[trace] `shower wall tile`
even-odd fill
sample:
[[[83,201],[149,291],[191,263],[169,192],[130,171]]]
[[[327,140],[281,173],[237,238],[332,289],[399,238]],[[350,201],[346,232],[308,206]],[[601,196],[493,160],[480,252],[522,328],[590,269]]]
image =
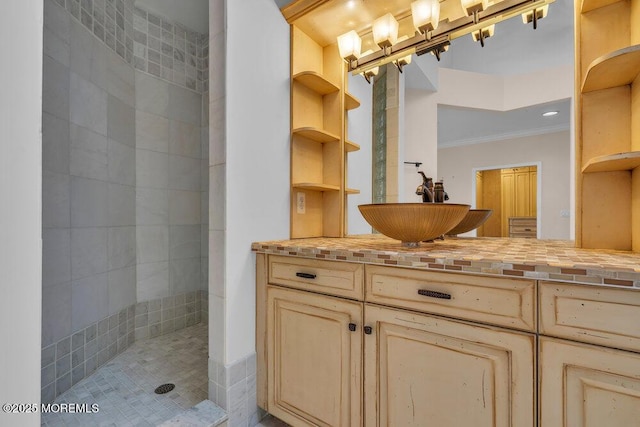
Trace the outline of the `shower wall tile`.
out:
[[[73,280],[106,272],[108,268],[107,243],[107,228],[100,228],[93,227],[89,228],[75,228],[71,230],[71,271]]]
[[[117,141],[130,147],[135,147],[135,136],[136,132],[135,127],[135,108],[121,101],[117,97],[109,95],[108,100],[108,112],[107,110],[108,123],[107,130],[109,139]]]
[[[136,148],[141,149],[150,150],[167,153],[169,149],[169,121],[167,118],[140,110],[136,110]]]
[[[132,266],[124,268],[109,271],[108,275],[109,299],[109,312],[112,313],[117,312],[135,303],[136,299],[136,266]]]
[[[136,217],[135,212],[135,187],[109,183],[108,186],[108,224],[112,226],[135,225],[135,221]]]
[[[137,239],[137,257],[140,264],[152,262],[165,261],[169,260],[169,226],[163,225],[148,226],[138,225],[136,228]]]
[[[169,84],[161,80],[145,74],[138,72],[135,75],[136,109],[155,114],[163,117],[167,117],[169,101]]]
[[[71,281],[70,245],[71,243],[70,234],[70,230],[65,228],[57,228],[53,229],[44,229],[42,234],[43,246],[43,288]]]
[[[195,158],[201,158],[201,136],[200,127],[194,124],[175,120],[169,120],[169,153]]]
[[[177,295],[186,292],[197,291],[200,287],[200,259],[198,258],[189,259],[171,260],[170,265],[170,289],[172,294]]]
[[[70,175],[106,181],[108,178],[108,142],[105,136],[94,132],[86,128],[70,124],[70,160]]]
[[[72,282],[72,287],[71,302],[73,309],[71,316],[71,322],[72,330],[76,331],[89,325],[93,324],[106,316],[108,307],[105,303],[108,299],[108,275],[107,272],[87,277]]]
[[[174,155],[169,155],[169,189],[176,190],[181,190],[200,191],[201,184],[200,181],[200,166],[201,160],[197,158],[193,158]],[[199,207],[199,199],[198,201],[198,209]]]
[[[64,120],[43,111],[42,122],[42,151],[42,163],[43,171],[47,171],[64,174],[69,174],[69,167],[70,161],[69,157],[70,143],[69,124],[68,120]]]
[[[93,55],[93,39],[86,31],[79,22],[71,19],[70,26],[70,38],[69,42],[70,46],[70,65],[71,71],[77,74],[87,80],[91,80],[91,63]]]
[[[43,30],[43,52],[66,67],[69,67],[70,63],[70,48],[68,42],[63,40],[50,29],[46,27]],[[45,5],[49,3],[46,1]]]
[[[185,225],[190,224],[200,224],[200,191],[195,191],[169,190],[169,218],[171,224],[181,224]]]
[[[108,183],[101,181],[72,176],[71,179],[71,227],[86,227],[107,226],[109,223],[108,208],[108,196],[109,194]]]
[[[169,154],[139,149],[136,152],[136,184],[141,187],[160,189],[164,189],[168,188],[169,178]]]
[[[108,141],[108,169],[109,181],[112,182],[132,186],[134,186],[136,182],[136,152],[135,148],[120,143],[114,140],[110,139]]]
[[[130,63],[125,62],[115,53],[110,51],[107,57],[108,60],[107,89],[111,94],[124,103],[129,106],[134,107],[136,102],[135,97],[135,73]]]
[[[177,259],[200,258],[201,234],[200,225],[179,225],[175,226],[170,226],[170,258],[173,260]]]
[[[69,116],[70,96],[69,98],[70,79],[69,68],[63,65],[46,55],[43,55],[43,84],[42,97],[43,111],[51,114],[61,119],[69,120]]]
[[[155,300],[169,296],[169,261],[162,261],[143,264],[138,264],[137,269],[137,287],[136,291],[138,296],[138,300],[146,301]],[[150,324],[152,323],[150,319]]]
[[[67,44],[70,42],[70,22],[71,18],[69,14],[62,8],[50,1],[44,1],[44,27],[49,30]]]
[[[147,225],[168,224],[169,220],[168,203],[168,190],[164,189],[154,189],[137,187],[136,192],[136,216],[138,225]]]
[[[42,293],[42,342],[44,346],[50,345],[71,334],[71,282],[66,282],[60,284],[44,287]]]
[[[70,182],[69,175],[43,171],[42,192],[43,203],[42,210],[42,226],[45,228],[62,227],[70,227]]]
[[[107,92],[82,77],[78,74],[71,72],[70,77],[69,115],[71,123],[82,126],[102,135],[107,135]]]
[[[201,107],[202,98],[200,94],[191,91],[172,84],[173,85],[169,85],[169,94],[168,117],[171,119],[182,121],[198,126],[200,125]]]
[[[136,261],[136,227],[132,226],[127,227],[110,227],[108,233],[108,264],[110,270],[123,268],[135,265]]]

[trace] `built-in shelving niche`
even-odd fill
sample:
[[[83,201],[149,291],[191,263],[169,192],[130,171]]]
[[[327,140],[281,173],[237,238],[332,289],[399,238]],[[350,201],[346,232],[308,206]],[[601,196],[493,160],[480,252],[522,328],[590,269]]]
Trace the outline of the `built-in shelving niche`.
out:
[[[640,29],[640,0],[622,1],[600,0],[586,0],[577,5],[579,44],[576,83],[579,88],[577,123],[579,184],[577,231],[576,236],[578,246],[589,248],[629,250],[640,252]]]
[[[344,237],[346,228],[346,213],[347,195],[359,193],[356,189],[347,188],[346,177],[347,153],[358,151],[360,147],[357,143],[346,140],[347,111],[358,107],[361,103],[347,92],[345,63],[340,58],[336,44],[322,46],[294,25],[291,28],[291,238],[314,237]]]

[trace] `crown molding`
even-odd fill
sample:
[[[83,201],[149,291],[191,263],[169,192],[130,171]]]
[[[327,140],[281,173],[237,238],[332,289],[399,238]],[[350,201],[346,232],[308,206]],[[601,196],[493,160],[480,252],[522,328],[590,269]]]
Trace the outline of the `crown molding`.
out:
[[[569,124],[563,124],[561,125],[531,129],[493,135],[450,141],[443,143],[438,142],[438,149],[443,148],[449,148],[461,146],[485,143],[526,137],[539,135],[559,132],[569,130],[570,128]]]

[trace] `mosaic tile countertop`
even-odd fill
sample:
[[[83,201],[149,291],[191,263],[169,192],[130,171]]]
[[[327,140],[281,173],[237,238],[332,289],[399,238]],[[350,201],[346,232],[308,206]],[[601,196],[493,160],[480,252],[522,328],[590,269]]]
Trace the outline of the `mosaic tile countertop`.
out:
[[[360,235],[343,238],[314,238],[252,243],[252,250],[263,253],[402,266],[433,270],[457,271],[567,281],[571,282],[640,288],[640,253],[605,250],[593,250],[576,248],[573,241],[514,238],[462,238],[450,237],[430,243],[423,243],[419,248],[406,248],[401,246],[400,242],[381,235]]]

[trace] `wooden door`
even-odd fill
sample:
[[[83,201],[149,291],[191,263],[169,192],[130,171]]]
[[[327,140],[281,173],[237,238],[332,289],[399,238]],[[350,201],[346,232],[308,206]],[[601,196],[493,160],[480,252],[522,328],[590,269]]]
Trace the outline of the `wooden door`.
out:
[[[535,421],[535,368],[535,339],[533,335],[480,326],[375,306],[365,305],[365,325],[372,327],[371,334],[365,336],[365,427],[401,426],[444,427],[533,426]]]
[[[529,197],[530,203],[529,201],[530,210],[528,216],[533,217],[537,217],[537,166],[531,166],[529,174],[529,185],[530,183]]]
[[[542,337],[540,341],[540,425],[546,427],[640,427],[640,354]]]
[[[515,195],[514,193],[515,211],[514,216],[521,217],[530,216],[530,174],[528,166],[521,168],[516,168],[514,175],[514,179]]]
[[[278,418],[294,426],[361,426],[362,368],[362,304],[332,297],[269,286],[267,290],[267,325],[268,411]]]
[[[509,218],[515,215],[515,177],[512,169],[508,169],[506,170],[502,170],[501,177],[501,233],[502,237],[509,237]]]

